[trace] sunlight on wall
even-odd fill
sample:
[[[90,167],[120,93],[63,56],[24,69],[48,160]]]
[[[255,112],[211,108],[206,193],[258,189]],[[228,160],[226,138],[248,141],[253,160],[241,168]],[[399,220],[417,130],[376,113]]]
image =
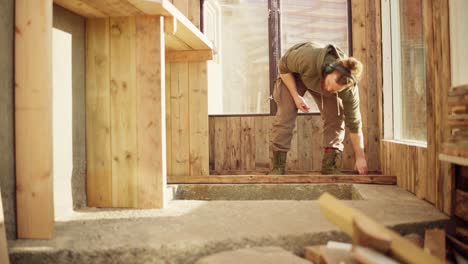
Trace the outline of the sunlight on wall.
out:
[[[72,140],[72,34],[53,28],[53,61],[52,59],[53,66],[53,148],[54,170],[54,193],[55,215],[56,219],[62,217],[71,213],[73,208],[72,199],[71,181],[73,165]]]

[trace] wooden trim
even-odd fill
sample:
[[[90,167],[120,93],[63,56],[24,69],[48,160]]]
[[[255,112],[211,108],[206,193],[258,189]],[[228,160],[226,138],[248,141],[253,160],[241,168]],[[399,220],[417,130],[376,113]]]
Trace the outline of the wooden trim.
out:
[[[268,27],[269,49],[269,75],[270,83],[269,87],[271,96],[273,94],[274,84],[278,77],[278,73],[277,69],[278,65],[281,55],[281,51],[280,14],[280,0],[268,0],[269,17],[268,18]],[[275,115],[277,110],[276,104],[274,100],[270,100],[270,115]]]
[[[177,32],[177,18],[168,16],[169,17],[165,17],[164,26],[164,32],[167,34],[176,34]]]
[[[372,175],[284,175],[280,176],[268,175],[220,175],[218,176],[204,176],[200,177],[194,176],[175,176],[169,177],[168,184],[197,183],[215,184],[232,183],[244,184],[245,183],[345,183],[368,184],[373,184],[396,185],[396,176]]]
[[[200,62],[205,61],[212,60],[213,56],[213,51],[211,50],[196,50],[192,51],[170,51],[166,52],[166,61],[167,63],[188,62]]]
[[[52,0],[37,1],[31,0],[16,0],[15,5],[15,115],[16,169],[16,189],[17,221],[18,239],[49,239],[53,236],[54,226],[53,181],[52,86],[52,19],[53,5]]]

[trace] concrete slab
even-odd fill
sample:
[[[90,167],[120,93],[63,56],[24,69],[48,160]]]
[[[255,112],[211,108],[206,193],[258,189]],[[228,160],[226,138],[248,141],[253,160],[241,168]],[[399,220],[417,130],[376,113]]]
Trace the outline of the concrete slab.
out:
[[[252,248],[241,249],[232,251],[227,251],[219,253],[199,259],[195,264],[236,264],[240,263],[245,264],[286,264],[284,263],[293,264],[310,264],[310,262],[291,253],[279,247],[256,247]]]
[[[348,237],[323,217],[316,201],[269,200],[257,201],[211,201],[175,200],[170,202],[167,208],[160,210],[106,210],[88,209],[75,212],[70,218],[56,223],[56,234],[54,239],[45,241],[22,240],[10,241],[10,252],[13,263],[193,263],[201,257],[224,251],[257,246],[276,246],[292,252],[297,255],[301,255],[305,246],[323,244],[330,240],[341,241],[349,241]],[[394,186],[364,185],[353,186],[365,200],[352,200],[344,202],[369,215],[378,221],[403,233],[423,233],[424,228],[443,226],[449,218],[428,203],[419,199],[405,191]]]

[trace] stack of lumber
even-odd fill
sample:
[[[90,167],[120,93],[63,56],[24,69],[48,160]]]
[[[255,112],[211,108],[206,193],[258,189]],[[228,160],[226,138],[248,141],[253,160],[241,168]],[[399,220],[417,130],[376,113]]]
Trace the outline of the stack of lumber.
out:
[[[444,144],[442,153],[453,158],[451,163],[461,163],[455,161],[463,159],[468,163],[468,84],[457,86],[451,88],[448,95],[448,106],[449,111],[448,115],[447,124],[450,133],[449,137]]]
[[[328,220],[336,225],[352,239],[352,244],[330,242],[326,245],[307,247],[305,249],[305,258],[317,264],[360,263],[368,264],[373,263],[406,263],[410,264],[423,263],[428,264],[445,263],[446,256],[445,237],[446,239],[445,231],[437,229],[426,231],[425,238],[425,243],[421,238],[416,235],[410,236],[406,238],[382,225],[359,211],[346,205],[334,197],[327,193],[320,197],[319,202],[321,210]]]

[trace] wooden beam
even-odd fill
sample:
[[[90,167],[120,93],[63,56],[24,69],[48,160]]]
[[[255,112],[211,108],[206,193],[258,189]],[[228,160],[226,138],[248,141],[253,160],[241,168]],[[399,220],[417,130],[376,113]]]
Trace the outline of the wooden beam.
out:
[[[79,0],[54,0],[54,3],[64,8],[72,11],[85,17],[92,18],[106,17],[107,15],[103,12],[84,2]]]
[[[368,175],[347,175],[343,176],[333,175],[286,175],[282,176],[266,175],[224,175],[222,176],[206,176],[202,177],[192,176],[171,176],[168,183],[172,184],[193,183],[213,183],[211,184],[220,183],[259,183],[348,183],[371,184],[379,184],[392,185],[396,184],[396,176]]]
[[[212,60],[213,56],[213,54],[212,50],[193,50],[191,51],[170,51],[166,52],[166,60],[168,63],[187,62],[198,62]]]
[[[112,171],[111,140],[110,99],[110,42],[109,38],[110,24],[109,18],[101,19],[87,19],[86,26],[86,91],[86,150],[87,162],[87,196],[88,206],[93,207],[112,207]]]
[[[138,142],[138,176],[137,187],[138,199],[137,208],[163,208],[165,205],[166,175],[166,139],[165,135],[166,127],[165,88],[164,33],[164,18],[155,16],[144,16],[136,18],[136,55],[137,77],[136,81],[137,87],[137,120]]]
[[[33,0],[16,0],[15,23],[15,132],[16,154],[16,177],[17,221],[18,239],[48,239],[52,237],[54,228],[53,179],[52,114],[52,60],[51,56],[52,40],[52,12],[53,4],[52,0],[37,1]]]
[[[165,17],[164,26],[164,32],[167,34],[176,34],[177,30],[177,19],[174,17]]]
[[[372,222],[374,226],[378,229],[380,234],[386,235],[390,236],[391,240],[390,255],[405,263],[412,264],[420,263],[431,264],[439,264],[444,263],[437,258],[426,253],[421,249],[395,232],[389,229],[365,215],[361,212],[345,204],[344,202],[340,201],[328,193],[325,193],[319,198],[318,202],[320,206],[322,214],[332,223],[336,225],[349,236],[354,237],[354,233],[353,222],[356,217]]]

